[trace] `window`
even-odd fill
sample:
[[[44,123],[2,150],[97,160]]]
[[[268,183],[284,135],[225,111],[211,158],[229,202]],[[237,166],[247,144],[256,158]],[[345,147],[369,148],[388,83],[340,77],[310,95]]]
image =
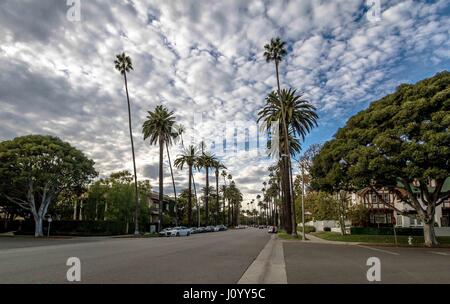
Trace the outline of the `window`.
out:
[[[403,226],[403,217],[402,215],[398,215],[397,218],[397,226]]]

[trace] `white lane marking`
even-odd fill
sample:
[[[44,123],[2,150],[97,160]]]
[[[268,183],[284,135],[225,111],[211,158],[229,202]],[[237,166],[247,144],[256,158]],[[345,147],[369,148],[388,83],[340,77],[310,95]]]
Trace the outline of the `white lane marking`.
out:
[[[432,253],[444,256],[449,256],[450,254],[443,252],[429,251]]]
[[[395,252],[382,249],[376,248],[360,245],[356,245],[356,246],[372,250],[381,252],[393,255],[400,255],[399,253]]]

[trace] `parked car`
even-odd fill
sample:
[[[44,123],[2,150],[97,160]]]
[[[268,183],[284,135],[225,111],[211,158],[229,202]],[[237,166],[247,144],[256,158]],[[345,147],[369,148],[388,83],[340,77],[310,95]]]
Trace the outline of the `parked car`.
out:
[[[259,225],[258,229],[259,228],[260,229],[264,229],[267,228],[263,225]]]
[[[200,233],[199,228],[195,227],[190,227],[192,228],[187,228],[189,229],[191,234],[195,234]]]
[[[170,231],[174,228],[165,228],[159,232],[160,237],[161,236],[165,236],[164,237],[170,236]]]
[[[202,233],[206,232],[206,228],[204,227],[198,227],[197,229],[197,233]]]
[[[214,232],[214,226],[207,226],[206,228],[206,232]]]
[[[275,226],[269,226],[268,233],[277,233],[277,227]]]
[[[191,233],[190,229],[186,227],[182,226],[178,227],[175,227],[169,231],[169,236],[189,236]]]
[[[216,227],[219,227],[219,231],[226,231],[227,229],[228,228],[224,225],[219,225]]]

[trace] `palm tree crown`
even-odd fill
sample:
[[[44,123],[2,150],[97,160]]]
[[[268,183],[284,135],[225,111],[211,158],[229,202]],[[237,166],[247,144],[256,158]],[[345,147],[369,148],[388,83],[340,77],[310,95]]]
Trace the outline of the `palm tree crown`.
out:
[[[175,160],[174,164],[177,168],[182,170],[185,165],[190,166],[194,166],[196,163],[199,155],[199,151],[198,150],[195,146],[191,145],[190,146],[184,149],[181,155]]]
[[[144,140],[149,138],[151,144],[157,144],[159,140],[161,140],[170,144],[172,143],[172,139],[176,137],[173,127],[175,123],[175,117],[173,116],[174,112],[169,110],[165,107],[161,105],[158,105],[153,112],[148,110],[148,115],[146,120],[143,125],[143,130]]]
[[[283,41],[278,37],[276,38],[272,38],[270,42],[270,44],[266,44],[264,47],[265,51],[264,52],[264,58],[265,56],[267,62],[269,63],[269,62],[273,61],[278,64],[278,63],[282,61],[283,57],[287,54],[287,52],[285,48],[285,42]]]
[[[271,92],[266,99],[266,104],[262,110],[258,114],[258,122],[263,121],[266,128],[270,128],[274,122],[281,120],[282,116],[282,109],[281,111],[282,104],[284,105],[285,119],[288,126],[292,128],[293,136],[301,136],[303,140],[307,133],[315,126],[317,126],[318,115],[316,113],[316,108],[307,101],[303,99],[301,94],[297,96],[296,90],[288,89],[290,90],[282,89],[279,97],[277,92]],[[281,133],[283,130],[281,127],[280,129]]]
[[[116,55],[116,60],[114,61],[115,67],[121,74],[129,73],[133,68],[132,62],[130,57],[125,54],[125,52],[124,52],[121,54]]]

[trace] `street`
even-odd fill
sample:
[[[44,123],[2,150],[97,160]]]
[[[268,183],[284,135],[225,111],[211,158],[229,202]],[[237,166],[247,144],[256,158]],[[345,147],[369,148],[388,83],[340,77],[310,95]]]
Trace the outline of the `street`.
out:
[[[368,269],[367,258],[378,257],[381,263],[381,283],[450,283],[450,249],[406,248],[382,247],[294,241],[283,241],[270,235],[264,230],[249,228],[248,229],[191,235],[190,237],[168,238],[113,238],[107,237],[85,238],[43,239],[23,238],[0,238],[0,283],[67,283],[66,273],[69,268],[66,264],[68,257],[78,257],[81,262],[81,283],[184,283],[188,284],[211,283],[296,283],[368,283],[366,275]]]
[[[405,284],[422,283],[450,283],[450,249],[406,248],[396,248],[392,247],[333,244],[290,242],[284,242],[284,253],[288,282],[297,284],[318,283],[369,283],[366,275],[369,268],[366,263],[370,257],[378,257],[381,263],[381,283],[401,283]]]
[[[0,238],[0,283],[67,283],[66,273],[69,268],[66,264],[68,257],[78,257],[81,262],[81,283],[226,283],[236,283],[270,238],[265,230],[246,229],[193,235],[189,237],[157,238],[96,238],[89,240],[89,238],[52,240],[36,240],[28,238]],[[36,246],[29,246],[34,242]]]

